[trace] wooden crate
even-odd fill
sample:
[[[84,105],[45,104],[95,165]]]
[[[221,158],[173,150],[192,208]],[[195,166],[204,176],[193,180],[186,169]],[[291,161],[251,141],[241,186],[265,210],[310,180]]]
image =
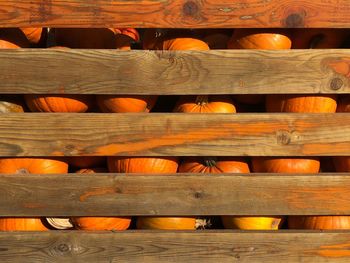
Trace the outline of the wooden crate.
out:
[[[303,50],[271,51],[231,50],[202,52],[196,51],[171,52],[143,51],[119,52],[115,50],[24,50],[0,50],[0,94],[7,94],[168,94],[205,94],[350,93],[349,74],[338,74],[332,66],[334,62],[349,63],[350,50]],[[165,113],[139,114],[47,114],[0,114],[0,156],[269,156],[350,156],[350,114],[202,114],[198,115]],[[272,174],[177,175],[129,176],[112,174],[84,175],[0,175],[0,216],[36,216],[189,215],[350,215],[350,178],[348,174]],[[52,231],[47,233],[25,232],[0,232],[0,262],[252,262],[350,262],[350,231],[236,231],[232,230],[198,231],[137,231],[119,232]],[[121,27],[215,28],[222,27],[311,27],[344,28],[350,27],[350,2],[346,0],[197,1],[130,1],[34,0],[28,1],[0,0],[0,27],[38,26],[67,27],[108,27],[117,25]]]

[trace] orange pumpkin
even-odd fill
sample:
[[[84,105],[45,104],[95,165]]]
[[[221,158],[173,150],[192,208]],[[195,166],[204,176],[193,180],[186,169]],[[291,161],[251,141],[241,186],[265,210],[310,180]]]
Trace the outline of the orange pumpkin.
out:
[[[106,159],[105,157],[93,156],[86,156],[82,157],[71,157],[67,159],[67,160],[69,164],[70,165],[77,168],[88,168],[104,166],[105,162],[106,164]]]
[[[94,103],[94,97],[87,95],[47,95],[27,94],[24,98],[29,109],[33,112],[53,112],[60,113],[74,112],[79,113],[86,112]]]
[[[133,158],[119,157],[108,157],[108,162],[109,172],[124,173],[176,173],[178,166],[178,159],[175,157],[161,157],[157,158],[137,157]],[[195,229],[195,218],[181,217],[138,217],[137,222],[137,227],[144,229]]]
[[[0,113],[23,112],[25,108],[24,103],[22,100],[22,97],[17,96],[13,96],[1,95],[0,98]]]
[[[196,228],[196,218],[192,217],[138,217],[137,220],[137,228],[140,229],[151,229],[172,230],[195,230]]]
[[[30,43],[37,44],[39,43],[41,39],[45,32],[46,31],[42,29],[44,28],[20,28],[20,29],[24,34]]]
[[[178,157],[158,157],[154,158],[148,157],[134,157],[130,158],[126,157],[108,157],[108,168],[110,172],[123,173],[176,173],[178,166]]]
[[[154,106],[157,100],[158,96],[150,96],[144,95],[146,96],[138,95],[123,96],[105,95],[97,96],[97,103],[99,107],[102,112],[113,112],[117,113],[138,112],[149,112]]]
[[[281,225],[283,221],[283,217],[265,217],[245,216],[222,216],[222,221],[225,228],[232,229],[253,230],[278,230]]]
[[[185,96],[181,97],[174,110],[174,112],[197,113],[235,113],[236,109],[232,101],[229,96],[214,96],[201,95],[199,96]]]
[[[34,158],[0,158],[0,173],[7,174],[28,174],[32,173],[37,174],[44,174],[67,173],[68,171],[68,166],[65,162],[57,160],[52,159]],[[0,230],[7,231],[43,231],[47,229],[42,223],[40,218],[0,218]]]
[[[350,156],[341,156],[337,157],[333,157],[333,161],[335,169],[338,172],[349,172],[350,170]],[[337,112],[350,112],[350,96],[348,95],[342,95],[342,96],[339,101],[337,109]]]
[[[290,229],[303,229],[324,230],[336,230],[345,229],[349,230],[350,228],[350,216],[291,216],[289,217],[288,218],[288,225]]]
[[[78,218],[73,218],[71,219],[76,228],[81,230],[96,231],[110,231],[114,230],[121,231],[128,229],[130,225],[131,219],[130,217],[76,217]]]
[[[262,29],[236,29],[228,43],[227,48],[230,49],[259,49],[268,50],[291,49],[291,41],[289,35],[286,31],[282,30]],[[264,101],[264,95],[236,95],[235,98],[238,102],[249,104],[258,104]]]
[[[290,49],[292,44],[290,37],[288,32],[284,30],[270,29],[236,29],[233,34],[227,46],[230,49],[264,49],[269,50]]]
[[[294,29],[293,35],[292,48],[295,49],[323,49],[336,48],[340,48],[345,41],[347,36],[346,30],[342,29]]]
[[[184,173],[249,173],[249,167],[243,158],[229,157],[188,157],[184,158],[179,167],[179,172]]]
[[[320,168],[320,162],[318,158],[286,158],[264,157],[253,157],[252,160],[252,168],[253,172],[262,173],[318,173]]]
[[[71,218],[72,224],[76,226],[77,229],[93,231],[114,230],[119,230],[119,231],[128,229],[130,225],[131,221],[131,217],[75,217]],[[90,169],[82,169],[77,171],[76,173],[82,173],[86,174],[107,172],[107,170],[103,168],[92,168]]]
[[[209,46],[204,42],[200,40],[193,38],[176,38],[172,39],[166,40],[162,43],[162,49],[165,50],[209,50]]]
[[[0,158],[0,173],[9,174],[47,174],[64,173],[68,173],[68,164],[65,162],[60,160],[45,158]]]
[[[48,230],[42,222],[40,218],[0,218],[0,231],[48,231]]]
[[[269,112],[288,112],[311,113],[335,113],[337,106],[337,95],[266,95],[266,110]]]

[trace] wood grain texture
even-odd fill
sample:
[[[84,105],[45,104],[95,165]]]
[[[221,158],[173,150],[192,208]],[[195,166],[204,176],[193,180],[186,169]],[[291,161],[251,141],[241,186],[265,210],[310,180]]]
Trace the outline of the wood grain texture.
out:
[[[180,52],[148,51],[88,50],[25,50],[0,50],[0,90],[2,94],[30,93],[55,94],[143,94],[163,95],[206,94],[237,94],[288,93],[292,94],[303,93],[350,93],[350,50],[308,50],[274,51],[233,50],[211,51],[184,51]]]
[[[345,174],[300,175],[272,174],[225,174],[221,175],[175,174],[154,175],[128,174],[68,174],[64,175],[0,175],[0,190],[2,194],[0,201],[0,216],[94,216],[183,215],[346,215],[350,214],[350,176]]]
[[[149,156],[346,156],[350,155],[350,114],[345,113],[327,114],[290,114],[286,113],[274,114],[193,114],[171,113],[117,114],[87,113],[77,114],[71,113],[65,114],[51,113],[28,113],[20,114],[0,114],[0,156]]]
[[[142,28],[147,27],[182,28],[250,27],[350,27],[350,22],[348,18],[350,7],[350,3],[346,0],[272,0],[268,1],[248,0],[231,1],[227,0],[216,1],[212,0],[161,0],[147,1],[127,0],[111,1],[105,0],[93,1],[71,0],[53,0],[49,1],[37,0],[28,1],[24,0],[0,0],[0,27],[35,27],[39,26],[62,27],[133,27]]]
[[[56,231],[45,233],[0,233],[0,262],[24,262],[32,263],[41,262],[144,262],[221,262],[225,263],[242,262],[349,262],[350,258],[349,248],[350,232],[301,232],[283,231],[279,232],[207,231],[190,232],[180,231],[176,232],[144,231],[131,231],[116,233],[98,232]]]

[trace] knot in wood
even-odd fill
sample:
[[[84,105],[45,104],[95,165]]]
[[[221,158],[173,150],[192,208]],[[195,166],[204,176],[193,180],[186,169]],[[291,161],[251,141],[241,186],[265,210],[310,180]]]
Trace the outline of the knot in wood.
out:
[[[57,247],[57,251],[63,254],[69,252],[71,251],[69,250],[71,250],[69,245],[62,243],[63,244],[59,244]]]
[[[194,193],[194,197],[197,199],[201,199],[203,197],[203,193],[199,191],[197,191]]]
[[[330,83],[330,88],[333,90],[337,90],[341,89],[344,83],[342,79],[340,78],[333,78]]]
[[[190,1],[186,2],[183,6],[183,11],[184,15],[189,16],[194,16],[199,12],[199,8],[197,4],[193,1]]]
[[[289,28],[303,27],[304,23],[304,15],[303,15],[299,13],[293,13],[289,15],[288,15],[285,21],[285,26]]]
[[[286,145],[290,144],[291,140],[291,135],[289,131],[285,130],[279,130],[277,133],[277,143],[281,145]]]

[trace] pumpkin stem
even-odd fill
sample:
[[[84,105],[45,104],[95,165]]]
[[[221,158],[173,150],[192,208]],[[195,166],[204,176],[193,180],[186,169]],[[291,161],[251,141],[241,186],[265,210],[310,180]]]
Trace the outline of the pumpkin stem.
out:
[[[209,96],[207,95],[198,95],[197,97],[196,95],[196,99],[195,103],[201,106],[208,104],[209,100]]]
[[[17,170],[16,169],[16,174],[30,174],[30,172],[25,168],[21,168]]]
[[[325,36],[324,34],[320,34],[316,35],[313,37],[312,38],[309,45],[309,48],[312,49],[316,48],[320,43],[324,40]]]
[[[216,166],[217,158],[215,157],[206,157],[205,156],[204,161],[205,166],[210,167],[214,167]]]

